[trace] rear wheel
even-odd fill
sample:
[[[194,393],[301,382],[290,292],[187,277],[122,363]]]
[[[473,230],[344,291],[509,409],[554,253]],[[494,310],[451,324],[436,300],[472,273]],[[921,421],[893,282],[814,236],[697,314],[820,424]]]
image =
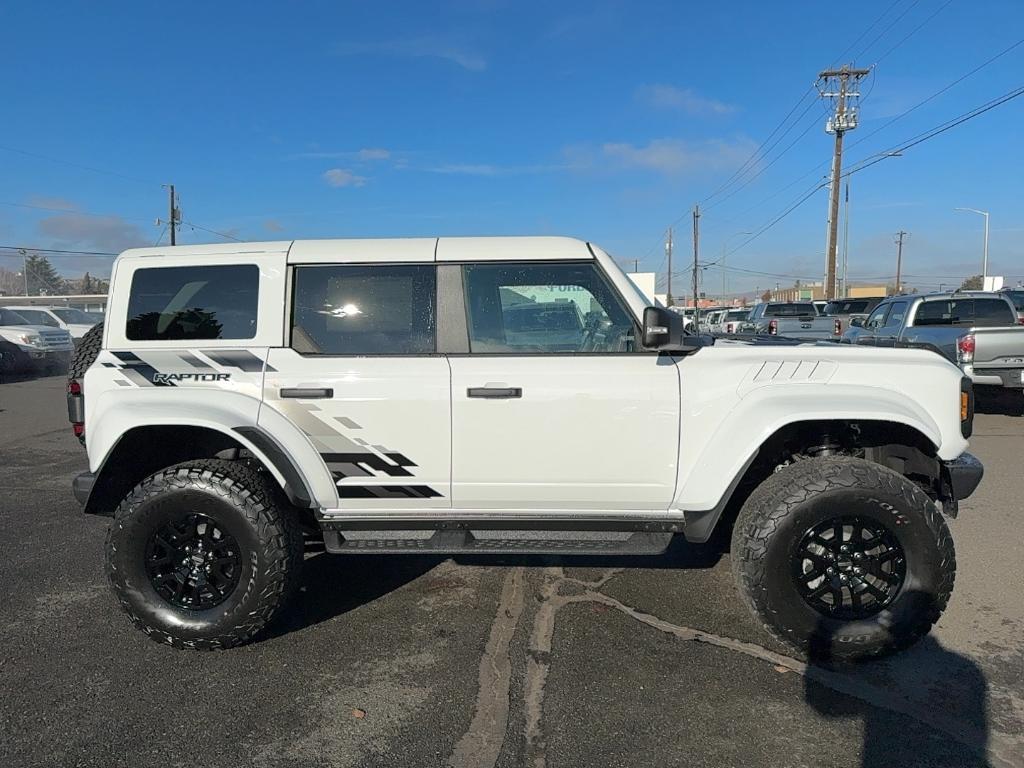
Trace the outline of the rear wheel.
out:
[[[894,471],[865,460],[846,457],[826,457],[801,461],[774,474],[752,493],[740,513],[733,532],[733,571],[748,606],[771,634],[815,660],[851,660],[883,655],[909,646],[929,631],[947,604],[955,577],[955,555],[949,531],[931,499],[917,486]]]
[[[272,620],[296,584],[302,560],[302,538],[295,519],[274,485],[255,470],[232,461],[202,460],[177,465],[144,479],[118,507],[108,535],[106,553],[108,579],[133,624],[156,641],[181,648],[218,649],[246,643]]]

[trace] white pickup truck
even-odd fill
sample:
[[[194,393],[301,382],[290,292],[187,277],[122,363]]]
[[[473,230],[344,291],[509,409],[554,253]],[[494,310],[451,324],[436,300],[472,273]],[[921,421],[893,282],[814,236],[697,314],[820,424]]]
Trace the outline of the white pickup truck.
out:
[[[841,658],[871,657],[905,647],[927,632],[950,598],[956,566],[946,519],[980,482],[983,468],[966,452],[973,419],[972,385],[956,366],[932,352],[831,345],[713,344],[683,334],[681,316],[649,303],[609,256],[595,245],[567,238],[433,238],[397,240],[320,240],[138,249],[124,252],[114,264],[106,323],[90,332],[80,345],[68,387],[69,416],[88,451],[89,471],[74,479],[74,493],[87,512],[113,516],[106,552],[109,581],[132,622],[155,639],[178,647],[221,648],[245,642],[262,630],[292,594],[302,562],[302,535],[316,536],[331,553],[659,554],[677,534],[694,543],[729,540],[740,593],[757,618],[788,644]]]

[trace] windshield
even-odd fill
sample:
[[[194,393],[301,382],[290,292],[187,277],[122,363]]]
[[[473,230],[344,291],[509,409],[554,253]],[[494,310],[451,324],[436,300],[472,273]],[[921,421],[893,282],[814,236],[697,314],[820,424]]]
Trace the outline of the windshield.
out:
[[[817,313],[813,304],[809,303],[780,303],[778,304],[770,304],[766,306],[764,314],[768,317],[786,317],[809,316],[815,316]]]
[[[72,308],[58,309],[55,308],[50,311],[64,322],[72,324],[93,324],[95,321],[90,318],[88,314],[80,310]]]
[[[825,308],[825,315],[836,315],[862,314],[869,311],[873,303],[877,303],[878,300],[864,299],[862,300],[847,300],[833,301],[828,303]]]
[[[32,325],[24,317],[17,313],[10,310],[0,309],[0,325],[5,326]]]
[[[727,321],[735,321],[747,319],[750,310],[746,309],[736,309],[734,310],[729,310],[724,319]]]
[[[1015,307],[1018,312],[1024,312],[1024,290],[1008,290],[1003,293],[1012,301]]]

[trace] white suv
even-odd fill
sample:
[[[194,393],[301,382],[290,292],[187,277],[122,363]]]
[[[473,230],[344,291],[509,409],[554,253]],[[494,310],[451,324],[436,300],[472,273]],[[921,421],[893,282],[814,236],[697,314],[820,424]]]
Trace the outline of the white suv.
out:
[[[59,328],[68,332],[76,344],[97,322],[86,313],[76,308],[55,306],[31,306],[9,306],[4,308],[20,314],[35,325]]]
[[[0,308],[0,338],[10,344],[5,349],[12,360],[3,360],[3,369],[8,370],[39,370],[64,373],[67,369],[74,347],[70,336],[67,331],[34,323],[15,309]]]
[[[179,647],[218,648],[246,642],[267,624],[292,592],[302,560],[302,533],[320,538],[330,553],[659,554],[676,534],[696,543],[731,539],[735,575],[745,602],[771,631],[794,647],[845,659],[877,655],[907,646],[929,630],[949,599],[956,565],[945,520],[981,481],[982,467],[966,450],[973,417],[972,387],[955,366],[931,351],[744,342],[725,344],[683,334],[681,316],[649,303],[609,256],[595,245],[566,238],[434,238],[399,240],[323,240],[128,250],[115,262],[105,326],[94,329],[81,344],[69,384],[69,415],[88,450],[90,469],[73,483],[86,512],[113,515],[106,553],[109,580],[132,622],[156,640]]]

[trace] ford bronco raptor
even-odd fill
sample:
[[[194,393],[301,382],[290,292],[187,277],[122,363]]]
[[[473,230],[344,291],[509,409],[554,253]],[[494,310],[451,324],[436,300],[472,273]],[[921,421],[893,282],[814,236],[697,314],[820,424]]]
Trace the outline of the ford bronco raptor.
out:
[[[181,648],[220,649],[249,641],[270,622],[292,594],[303,561],[303,537],[316,536],[330,553],[659,554],[678,535],[690,542],[728,541],[739,594],[764,627],[799,651],[818,641],[818,653],[845,660],[875,656],[908,646],[930,629],[949,600],[955,573],[954,549],[946,522],[981,481],[982,466],[966,452],[973,419],[972,385],[951,362],[927,350],[709,340],[684,334],[680,316],[650,302],[600,247],[568,238],[434,238],[430,239],[293,241],[128,250],[114,263],[106,321],[81,342],[68,385],[69,416],[90,460],[72,488],[86,512],[113,517],[105,549],[108,579],[131,622],[155,640]]]

